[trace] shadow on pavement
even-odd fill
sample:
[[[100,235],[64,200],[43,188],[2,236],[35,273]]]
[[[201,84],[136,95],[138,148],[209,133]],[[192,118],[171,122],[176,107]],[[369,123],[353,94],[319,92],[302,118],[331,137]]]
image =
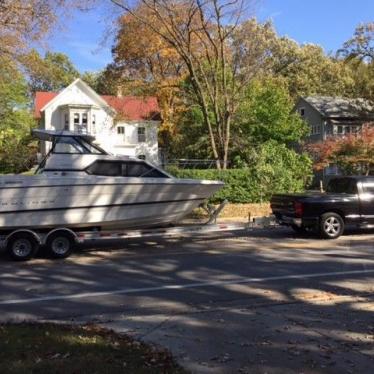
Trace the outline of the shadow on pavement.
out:
[[[284,228],[276,230],[257,230],[246,234],[237,232],[177,239],[136,240],[106,243],[104,247],[86,247],[66,261],[53,261],[37,259],[28,263],[18,264],[1,261],[1,301],[51,296],[50,300],[20,304],[0,304],[1,319],[53,319],[69,321],[84,321],[91,320],[169,348],[181,363],[198,373],[265,373],[371,373],[374,366],[374,265],[373,236],[353,233],[353,238],[345,236],[336,241],[324,241],[297,236]],[[97,296],[68,298],[67,295],[98,292]],[[301,275],[340,272],[335,276],[303,277]],[[130,292],[107,293],[120,290],[134,290]],[[52,298],[53,294],[65,299]],[[206,285],[219,281],[218,285]],[[300,277],[292,278],[297,273]],[[200,286],[190,285],[205,283]]]

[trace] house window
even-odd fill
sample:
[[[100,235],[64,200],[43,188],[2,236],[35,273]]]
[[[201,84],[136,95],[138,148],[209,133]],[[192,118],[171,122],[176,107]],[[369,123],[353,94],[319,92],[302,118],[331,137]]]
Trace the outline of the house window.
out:
[[[327,167],[326,167],[325,171],[326,175],[339,175],[339,170],[336,164],[331,164]]]
[[[87,113],[83,113],[82,116],[82,125],[87,127]]]
[[[87,113],[82,113],[82,132],[87,133],[88,133],[88,117]]]
[[[73,114],[74,124],[74,131],[80,133],[88,133],[88,113],[86,112],[81,113],[77,112]]]
[[[79,125],[80,121],[80,114],[78,113],[74,113],[74,123],[75,127],[77,125]]]
[[[142,160],[146,160],[146,156],[142,154],[140,155],[137,156],[137,157]]]
[[[66,113],[64,115],[64,128],[65,130],[69,130],[69,115],[70,114]]]
[[[93,134],[96,134],[96,116],[95,114],[91,114],[91,121],[92,123],[91,130]]]
[[[117,126],[117,134],[120,135],[125,135],[125,127],[123,126]]]
[[[145,127],[138,127],[137,134],[138,132],[138,141],[139,143],[146,142],[146,135],[145,131],[146,131]]]
[[[321,133],[321,125],[312,125],[311,130],[311,135],[316,135]]]
[[[304,117],[305,115],[305,108],[300,108],[299,110],[300,116]]]

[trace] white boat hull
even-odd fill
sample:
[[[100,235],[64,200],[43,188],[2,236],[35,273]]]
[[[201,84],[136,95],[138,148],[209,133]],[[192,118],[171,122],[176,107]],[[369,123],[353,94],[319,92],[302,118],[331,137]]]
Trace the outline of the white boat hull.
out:
[[[209,181],[181,180],[170,178],[133,178],[111,177],[59,178],[40,176],[31,177],[0,177],[0,230],[14,229],[19,227],[37,229],[61,227],[72,227],[76,228],[97,227],[108,229],[115,228],[138,228],[154,226],[175,222],[181,219],[216,191],[222,187],[222,183]]]

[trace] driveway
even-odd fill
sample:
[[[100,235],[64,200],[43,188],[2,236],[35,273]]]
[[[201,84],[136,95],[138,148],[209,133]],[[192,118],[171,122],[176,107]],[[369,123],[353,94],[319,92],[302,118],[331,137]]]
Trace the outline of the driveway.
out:
[[[0,321],[39,320],[68,321],[75,323],[94,322],[170,349],[178,361],[194,373],[373,373],[374,363],[374,232],[352,233],[332,242],[310,238],[298,238],[285,227],[163,240],[133,240],[125,242],[113,242],[100,248],[82,250],[67,260],[59,261],[38,258],[27,263],[12,263],[0,257]]]

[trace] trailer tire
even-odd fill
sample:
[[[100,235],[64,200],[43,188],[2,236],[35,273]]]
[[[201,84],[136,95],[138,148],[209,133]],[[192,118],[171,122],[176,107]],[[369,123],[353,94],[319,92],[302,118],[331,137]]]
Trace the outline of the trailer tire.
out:
[[[50,257],[57,259],[61,259],[69,257],[75,248],[76,243],[75,238],[71,232],[65,231],[57,231],[50,234],[47,239],[46,243],[46,247],[47,253]]]
[[[19,232],[12,235],[8,240],[6,246],[6,250],[8,254],[13,260],[18,261],[27,261],[31,259],[35,255],[39,248],[39,243],[35,236],[28,232]]]

